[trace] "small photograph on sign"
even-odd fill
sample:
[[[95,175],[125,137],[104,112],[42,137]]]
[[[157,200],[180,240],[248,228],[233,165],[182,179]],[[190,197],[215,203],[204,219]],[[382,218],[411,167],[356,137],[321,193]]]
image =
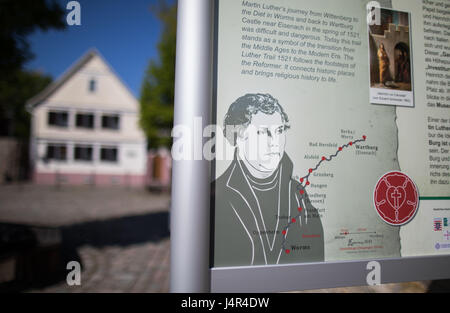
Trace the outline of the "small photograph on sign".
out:
[[[414,107],[413,96],[412,62],[411,47],[410,14],[406,12],[402,12],[388,9],[378,9],[374,12],[380,16],[369,23],[368,29],[370,78],[370,99],[371,103],[399,106]]]

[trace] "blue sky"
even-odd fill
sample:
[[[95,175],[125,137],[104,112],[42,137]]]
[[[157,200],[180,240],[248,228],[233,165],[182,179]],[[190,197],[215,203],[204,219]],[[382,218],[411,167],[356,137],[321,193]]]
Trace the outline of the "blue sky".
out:
[[[158,0],[79,0],[81,7],[81,26],[67,26],[65,30],[59,31],[50,30],[46,32],[36,31],[28,37],[35,58],[26,64],[27,69],[40,71],[51,76],[56,79],[71,65],[87,51],[93,47],[97,48],[106,60],[114,69],[138,99],[145,71],[150,60],[158,58],[156,47],[160,38],[161,26],[159,21],[148,8]],[[58,0],[65,11],[68,0]],[[173,4],[173,0],[168,2]]]

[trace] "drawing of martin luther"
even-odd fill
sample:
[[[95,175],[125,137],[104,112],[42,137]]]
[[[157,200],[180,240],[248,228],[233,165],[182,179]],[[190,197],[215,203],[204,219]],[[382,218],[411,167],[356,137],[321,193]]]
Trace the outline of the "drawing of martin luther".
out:
[[[241,97],[231,104],[224,120],[224,135],[235,149],[233,162],[215,182],[214,267],[313,262],[324,260],[324,243],[322,223],[317,211],[311,204],[303,186],[292,178],[293,163],[285,152],[286,132],[289,128],[289,119],[278,101],[268,94],[248,94]],[[251,138],[258,141],[258,154],[252,153]]]

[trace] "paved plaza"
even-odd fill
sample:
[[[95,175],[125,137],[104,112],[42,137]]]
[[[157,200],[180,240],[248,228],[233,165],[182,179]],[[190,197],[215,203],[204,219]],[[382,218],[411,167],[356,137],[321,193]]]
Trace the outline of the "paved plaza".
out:
[[[21,185],[0,186],[0,223],[11,223],[54,228],[59,230],[65,255],[68,259],[78,260],[82,265],[81,286],[68,286],[63,278],[57,282],[37,288],[26,288],[22,291],[33,292],[169,292],[170,261],[169,214],[170,198],[168,194],[156,194],[143,190],[118,188],[82,187],[71,187],[37,186],[29,184]],[[413,283],[390,284],[374,287],[354,287],[317,290],[304,292],[426,292],[432,282],[411,282]]]
[[[107,188],[84,186],[77,187],[61,186],[40,186],[28,184],[0,186],[0,223],[7,223],[32,226],[45,227],[59,230],[65,259],[80,261],[82,267],[81,286],[68,286],[63,278],[57,283],[39,288],[26,289],[23,291],[40,292],[169,292],[169,258],[170,252],[169,229],[169,216],[170,196],[166,193],[152,193],[142,189],[128,189],[119,187]]]
[[[106,188],[91,186],[44,186],[29,184],[22,185],[0,185],[0,222],[6,222],[28,224],[37,226],[56,227],[94,221],[160,212],[168,212],[170,199],[168,194],[154,194],[142,189],[128,189],[121,187]]]

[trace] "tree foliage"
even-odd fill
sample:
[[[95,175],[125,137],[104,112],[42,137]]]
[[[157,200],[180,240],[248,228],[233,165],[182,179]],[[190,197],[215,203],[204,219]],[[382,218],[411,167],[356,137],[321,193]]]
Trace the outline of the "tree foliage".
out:
[[[65,27],[64,18],[64,11],[55,1],[39,0],[0,0],[0,71],[3,77],[9,74],[14,74],[15,71],[20,69],[24,64],[33,57],[29,44],[26,37],[38,28],[45,31],[51,28],[62,29]]]
[[[157,48],[159,56],[159,61],[151,60],[145,74],[141,89],[140,102],[140,123],[148,138],[150,147],[170,146],[171,142],[170,131],[173,124],[174,93],[175,75],[176,30],[176,24],[177,8],[176,3],[170,5],[164,1],[160,1],[158,5],[152,9],[162,24],[162,34]]]
[[[25,102],[42,90],[52,81],[51,77],[42,74],[37,72],[29,72],[20,70],[9,76],[9,80],[0,80],[0,118],[3,114],[4,119],[2,125],[0,125],[1,133],[9,135],[21,139],[26,139],[29,137],[30,129],[30,113],[26,111]]]

